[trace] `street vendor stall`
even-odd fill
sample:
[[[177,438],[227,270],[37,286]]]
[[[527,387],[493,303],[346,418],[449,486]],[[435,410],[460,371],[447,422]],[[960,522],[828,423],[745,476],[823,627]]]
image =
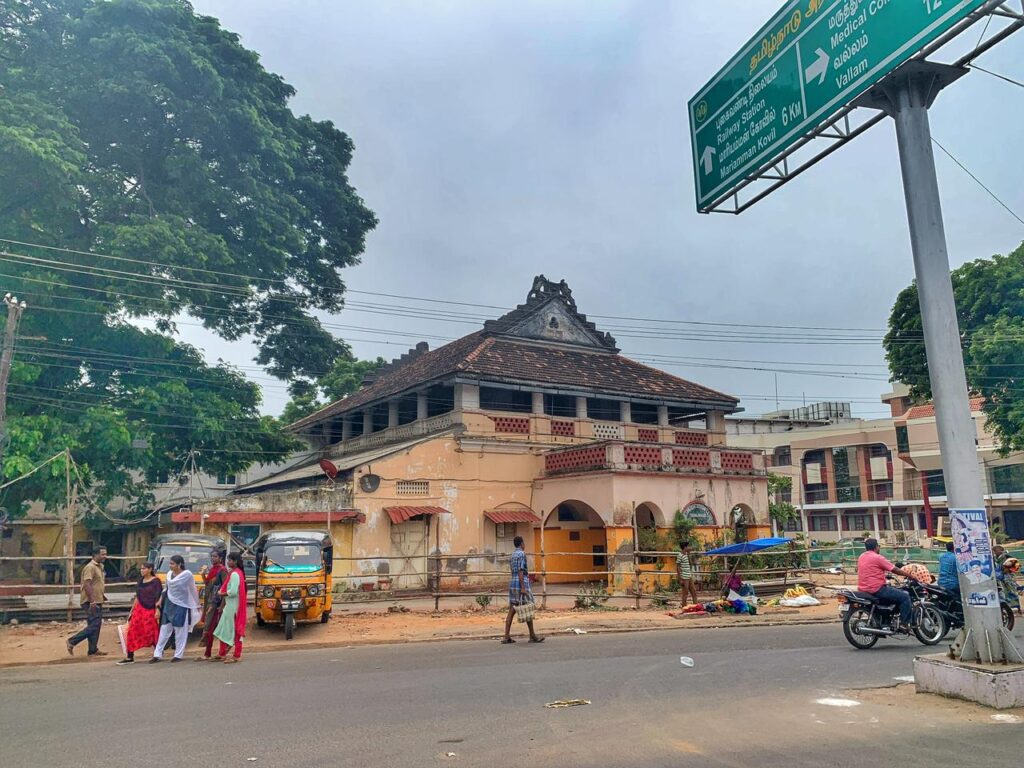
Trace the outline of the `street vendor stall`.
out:
[[[793,544],[790,540],[785,538],[767,537],[720,547],[704,553],[708,556],[734,557],[734,562],[729,574],[724,583],[723,592],[723,598],[731,592],[741,597],[753,597],[753,590],[748,585],[744,585],[737,573],[740,562],[740,556],[758,553],[763,550],[786,544]]]

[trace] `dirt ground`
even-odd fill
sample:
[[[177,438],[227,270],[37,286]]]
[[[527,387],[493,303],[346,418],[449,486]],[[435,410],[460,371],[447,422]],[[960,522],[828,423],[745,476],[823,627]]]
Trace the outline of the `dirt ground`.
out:
[[[498,638],[502,633],[505,610],[483,610],[469,604],[459,609],[439,611],[413,610],[403,611],[397,606],[387,613],[371,612],[337,615],[327,624],[299,624],[292,641],[285,641],[281,627],[250,627],[244,643],[246,653],[274,650],[465,639]],[[541,634],[570,633],[574,628],[587,632],[638,631],[656,629],[762,626],[773,624],[838,621],[836,603],[826,596],[819,595],[823,605],[804,608],[760,607],[757,616],[718,614],[712,616],[676,618],[671,610],[548,610],[538,612],[536,627]],[[122,656],[116,627],[126,619],[112,619],[104,622],[99,648],[108,656],[86,659],[86,644],[80,644],[70,658],[65,649],[66,639],[83,625],[54,622],[0,627],[0,667],[32,664],[88,662],[92,663],[113,662]],[[513,637],[525,638],[525,626],[513,624]],[[196,656],[197,640],[192,640],[187,656]],[[144,649],[136,654],[143,659],[148,655]]]

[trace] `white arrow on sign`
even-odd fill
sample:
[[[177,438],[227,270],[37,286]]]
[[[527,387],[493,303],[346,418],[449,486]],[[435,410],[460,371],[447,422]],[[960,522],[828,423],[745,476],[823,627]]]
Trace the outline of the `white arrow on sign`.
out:
[[[805,69],[805,83],[810,84],[817,76],[819,85],[823,85],[829,68],[830,60],[829,55],[821,48],[816,49],[817,58],[810,66]]]
[[[713,169],[713,158],[717,151],[716,149],[708,145],[701,156],[700,161],[702,163],[705,175],[707,175],[711,173]]]

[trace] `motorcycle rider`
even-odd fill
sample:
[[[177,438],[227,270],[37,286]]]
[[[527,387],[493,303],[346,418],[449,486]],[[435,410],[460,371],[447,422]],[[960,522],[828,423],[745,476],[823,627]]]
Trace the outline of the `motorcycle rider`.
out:
[[[869,594],[886,603],[896,604],[899,608],[900,617],[898,629],[905,632],[910,629],[912,614],[911,598],[907,592],[886,585],[886,574],[891,573],[906,578],[913,578],[910,574],[894,565],[878,552],[879,544],[876,538],[867,538],[865,542],[865,552],[860,555],[857,566],[858,576],[858,590]]]
[[[958,568],[956,557],[954,553],[954,543],[951,541],[946,543],[946,552],[941,555],[938,559],[939,572],[938,577],[938,585],[943,588],[959,595]]]

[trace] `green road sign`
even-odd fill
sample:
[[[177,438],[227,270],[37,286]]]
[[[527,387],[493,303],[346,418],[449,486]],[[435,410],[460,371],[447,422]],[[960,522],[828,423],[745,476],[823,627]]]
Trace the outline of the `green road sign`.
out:
[[[692,146],[698,210],[702,211],[734,190],[750,174],[771,162],[801,137],[833,116],[836,112],[989,0],[791,0],[757,34],[689,103]]]

